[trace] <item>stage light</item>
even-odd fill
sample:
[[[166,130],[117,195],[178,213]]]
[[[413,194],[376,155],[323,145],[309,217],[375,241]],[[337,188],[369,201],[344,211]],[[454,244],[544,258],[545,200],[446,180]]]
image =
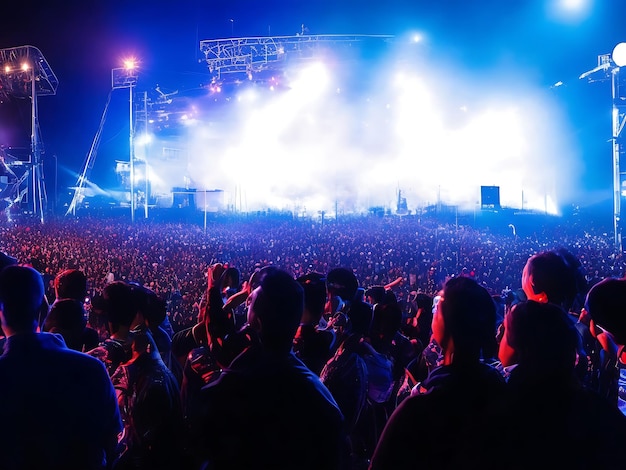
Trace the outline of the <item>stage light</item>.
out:
[[[28,63],[24,62],[21,66],[21,70],[25,72],[29,70],[30,66]]]
[[[626,41],[621,43],[617,44],[613,50],[612,54],[612,58],[615,64],[619,67],[626,66]]]
[[[130,71],[135,69],[136,65],[136,63],[135,59],[131,59],[126,59],[123,61],[125,69]]]

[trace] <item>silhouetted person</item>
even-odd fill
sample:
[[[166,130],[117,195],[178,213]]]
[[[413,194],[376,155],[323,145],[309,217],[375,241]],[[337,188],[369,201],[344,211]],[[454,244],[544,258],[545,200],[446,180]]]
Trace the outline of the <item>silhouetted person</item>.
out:
[[[87,295],[87,278],[83,271],[73,268],[63,270],[55,276],[53,282],[55,297],[42,327],[43,330],[62,334],[69,348],[84,352],[89,351],[97,346],[99,342],[99,336],[97,331],[88,325],[87,316],[84,305]]]
[[[335,349],[336,336],[333,330],[321,328],[320,324],[324,311],[327,294],[326,295],[325,277],[321,273],[312,272],[296,279],[302,285],[304,292],[304,312],[294,339],[294,352],[312,371],[319,375],[323,367],[332,356]]]
[[[500,422],[506,428],[494,431],[491,440],[494,447],[508,456],[505,463],[516,468],[532,468],[536,467],[593,469],[598,468],[623,468],[626,457],[626,419],[615,405],[594,391],[584,387],[575,372],[577,350],[580,340],[579,334],[563,309],[555,304],[527,301],[516,304],[504,319],[504,335],[500,344],[499,357],[503,365],[509,369],[507,401]]]
[[[601,383],[604,394],[610,401],[617,404],[623,414],[626,414],[626,278],[606,278],[593,286],[587,294],[585,311],[583,313],[590,317],[590,330],[601,346],[601,365],[609,370],[605,375],[605,381]]]
[[[98,346],[99,340],[98,333],[94,329],[87,327],[87,323],[85,311],[82,302],[69,298],[65,298],[56,301],[51,305],[43,325],[43,331],[61,334],[63,337],[67,346],[71,349],[83,352],[88,351]]]
[[[345,463],[343,453],[342,414],[330,393],[315,374],[308,369],[292,352],[293,339],[301,318],[303,309],[303,290],[291,275],[281,270],[275,269],[267,272],[250,295],[248,312],[249,334],[253,340],[223,371],[219,378],[202,389],[203,410],[195,432],[197,457],[212,469],[253,468],[292,469],[327,469],[340,468]],[[214,327],[209,328],[210,341],[222,341],[216,336],[224,322],[219,283],[220,273],[213,273],[209,272],[209,301],[208,310],[209,324],[215,320]],[[232,327],[224,325],[225,331]]]
[[[118,366],[131,358],[132,333],[131,329],[137,313],[136,299],[131,285],[123,281],[115,281],[106,285],[103,291],[103,309],[107,319],[110,336],[93,349],[87,352],[90,355],[98,358],[106,365],[108,373],[112,376]]]
[[[580,337],[577,354],[577,373],[585,385],[597,389],[598,383],[606,379],[593,377],[605,373],[599,364],[595,363],[592,354],[592,345],[583,341],[588,327],[579,321],[578,314],[583,305],[587,289],[586,280],[582,271],[580,261],[568,250],[562,249],[542,251],[530,257],[523,268],[522,275],[522,288],[527,300],[531,300],[541,303],[551,303],[559,306],[568,314],[568,318],[576,328]]]
[[[163,470],[175,470],[184,468],[183,453],[183,419],[179,385],[177,379],[163,361],[150,333],[139,331],[133,335],[131,360],[120,365],[111,378],[117,393],[118,401],[124,424],[124,434],[120,441],[121,455],[115,463],[114,470],[136,470],[140,469]]]
[[[371,469],[446,468],[482,468],[481,464],[491,453],[491,445],[482,439],[482,430],[503,424],[494,419],[490,419],[484,414],[494,401],[504,394],[505,381],[496,369],[482,362],[483,350],[495,333],[496,307],[489,293],[475,281],[467,277],[457,277],[449,280],[445,285],[433,316],[432,325],[433,336],[442,349],[443,365],[434,368],[423,382],[416,386],[412,395],[402,401],[391,416],[384,429],[373,456]]]
[[[23,266],[10,266],[0,271],[0,317],[3,329],[8,337],[4,353],[0,358],[0,419],[2,425],[0,432],[0,467],[7,470],[20,469],[104,469],[109,462],[122,427],[114,390],[103,364],[99,361],[82,353],[68,349],[58,336],[47,333],[37,333],[37,317],[45,295],[42,275],[32,268]]]

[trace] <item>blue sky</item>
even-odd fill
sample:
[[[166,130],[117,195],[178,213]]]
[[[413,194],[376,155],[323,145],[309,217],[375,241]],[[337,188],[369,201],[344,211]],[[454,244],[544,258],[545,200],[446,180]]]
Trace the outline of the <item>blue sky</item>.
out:
[[[0,49],[29,44],[40,49],[59,79],[57,95],[40,99],[40,123],[46,155],[58,155],[60,185],[79,171],[97,130],[110,87],[111,69],[120,66],[122,57],[134,55],[142,61],[141,83],[148,89],[158,85],[165,90],[184,90],[207,82],[206,68],[200,61],[199,40],[233,36],[293,35],[305,24],[311,34],[390,34],[398,36],[417,30],[428,37],[429,54],[472,74],[502,84],[499,73],[508,69],[507,81],[510,88],[518,86],[516,77],[554,94],[566,119],[570,139],[586,175],[580,180],[591,189],[607,189],[612,184],[610,171],[610,83],[590,83],[577,77],[594,66],[599,54],[609,53],[616,44],[626,40],[626,2],[589,0],[583,14],[569,16],[563,6],[574,2],[552,0],[400,1],[371,2],[350,0],[270,1],[231,0],[223,2],[188,0],[174,2],[120,1],[80,1],[13,2],[13,13],[0,18]],[[117,118],[114,109],[104,131],[98,171],[106,172],[107,146],[120,145],[127,141],[124,118],[124,104],[121,98]],[[565,85],[554,89],[549,88],[559,80]]]

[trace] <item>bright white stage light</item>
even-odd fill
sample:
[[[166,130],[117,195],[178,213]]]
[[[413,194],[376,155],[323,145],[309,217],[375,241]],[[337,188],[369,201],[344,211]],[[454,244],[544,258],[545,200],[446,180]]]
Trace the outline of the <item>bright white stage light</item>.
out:
[[[131,71],[129,70],[134,70],[136,66],[136,62],[134,58],[128,58],[130,59],[126,59],[123,61],[125,69]]]
[[[612,53],[612,58],[617,66],[621,67],[626,65],[626,42],[623,42],[616,45]]]

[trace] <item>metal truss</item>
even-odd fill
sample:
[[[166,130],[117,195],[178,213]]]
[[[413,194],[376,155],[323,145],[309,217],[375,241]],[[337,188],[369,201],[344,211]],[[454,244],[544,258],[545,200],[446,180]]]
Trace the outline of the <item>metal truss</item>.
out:
[[[20,189],[18,196],[20,200],[29,200],[29,211],[38,216],[43,224],[44,214],[47,208],[47,195],[45,185],[42,160],[43,148],[40,137],[38,110],[38,96],[55,95],[58,85],[58,80],[39,48],[27,45],[16,47],[0,49],[0,99],[12,97],[23,98],[30,98],[31,106],[31,131],[30,158],[26,172],[30,180],[25,190]]]
[[[390,35],[311,35],[304,34],[292,36],[233,38],[211,40],[204,40],[200,42],[200,50],[204,55],[209,71],[216,79],[221,80],[225,79],[225,74],[242,73],[256,73],[270,69],[278,69],[289,60],[296,59],[310,59],[325,48],[337,48],[343,46],[349,46],[367,41],[390,41],[395,37]]]
[[[20,97],[32,97],[32,91],[31,81],[34,73],[34,80],[36,96],[55,95],[58,85],[58,80],[48,63],[38,48],[31,46],[19,46],[0,50],[0,95]],[[28,65],[28,69],[23,68],[24,64]]]
[[[603,54],[598,56],[597,66],[590,70],[580,75],[579,79],[585,79],[590,83],[611,81],[612,101],[612,127],[611,142],[613,166],[613,189],[614,209],[613,214],[614,236],[614,248],[618,253],[623,251],[623,232],[622,212],[626,195],[626,142],[624,130],[626,122],[626,70],[622,71],[613,61],[610,54]]]

